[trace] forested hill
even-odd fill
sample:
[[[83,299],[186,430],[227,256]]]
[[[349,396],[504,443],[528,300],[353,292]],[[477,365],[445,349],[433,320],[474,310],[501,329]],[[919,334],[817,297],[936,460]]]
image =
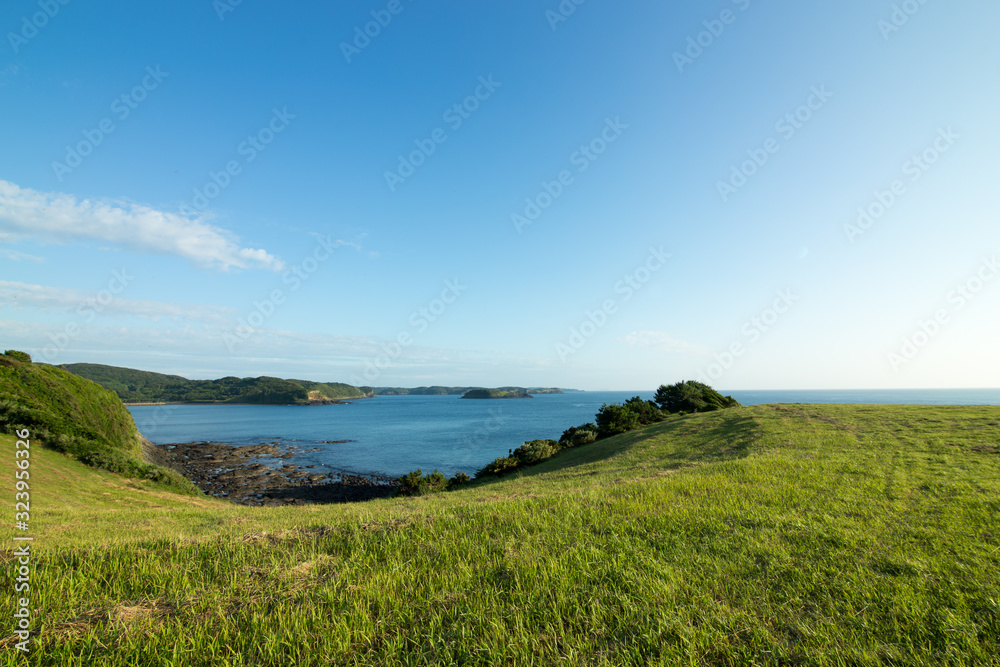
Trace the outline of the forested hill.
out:
[[[319,383],[310,381],[269,377],[246,378],[226,377],[215,380],[190,380],[179,376],[97,364],[77,363],[60,366],[71,373],[93,381],[114,392],[126,403],[149,402],[283,404],[296,404],[362,398],[370,395],[367,390],[342,383]]]

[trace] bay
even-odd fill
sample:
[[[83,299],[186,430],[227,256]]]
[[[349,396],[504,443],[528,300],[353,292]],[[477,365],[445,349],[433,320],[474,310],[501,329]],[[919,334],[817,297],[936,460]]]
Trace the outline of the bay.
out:
[[[590,422],[603,403],[621,402],[635,395],[651,400],[654,391],[627,392],[579,392],[537,395],[530,399],[471,400],[453,396],[381,396],[341,405],[313,406],[200,405],[129,406],[139,430],[155,444],[207,441],[239,445],[273,442],[294,447],[297,454],[287,462],[321,471],[398,476],[418,468],[426,472],[436,469],[450,476],[460,470],[470,474],[529,439],[558,438],[567,427]],[[941,389],[933,390],[787,390],[725,392],[746,405],[766,403],[831,403],[1000,405],[1000,389]]]

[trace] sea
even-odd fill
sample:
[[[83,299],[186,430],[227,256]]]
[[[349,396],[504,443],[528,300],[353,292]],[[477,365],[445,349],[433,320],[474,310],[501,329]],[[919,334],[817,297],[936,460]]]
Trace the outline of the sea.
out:
[[[472,476],[482,466],[528,440],[543,438],[557,439],[566,428],[592,421],[602,404],[621,402],[633,396],[652,400],[654,392],[592,391],[536,395],[530,399],[472,400],[456,396],[381,396],[335,405],[311,406],[207,405],[129,406],[140,432],[156,444],[210,441],[238,446],[272,442],[295,453],[291,459],[262,461],[274,465],[286,463],[315,467],[314,472],[336,472],[395,477],[420,468],[425,474],[436,469],[449,476],[460,470]],[[965,405],[1000,405],[1000,389],[903,389],[897,390],[816,390],[722,391],[745,405],[781,403]]]

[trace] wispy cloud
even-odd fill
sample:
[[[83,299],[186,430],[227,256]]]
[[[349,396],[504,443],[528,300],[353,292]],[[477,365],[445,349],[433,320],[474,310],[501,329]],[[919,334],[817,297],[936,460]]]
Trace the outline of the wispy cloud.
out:
[[[62,363],[81,361],[131,367],[192,377],[254,376],[265,375],[348,382],[364,372],[366,362],[382,352],[387,341],[362,337],[265,330],[241,347],[239,356],[228,354],[222,336],[228,325],[214,322],[193,327],[182,321],[178,326],[145,325],[141,323],[97,324],[82,327],[65,348],[60,348],[56,356],[46,357],[44,350],[53,346],[52,335],[64,329],[49,324],[0,316],[0,337],[4,346],[29,352],[38,360]],[[539,386],[553,384],[548,375],[552,365],[548,360],[509,356],[498,358],[492,351],[456,350],[413,345],[404,353],[380,379],[386,386],[414,386],[440,383],[459,385],[483,384],[485,376],[499,373],[537,377]],[[122,309],[142,311],[141,306],[125,303]],[[0,303],[9,297],[0,283]],[[173,303],[177,313],[187,307]],[[56,300],[64,306],[67,294]]]
[[[710,352],[706,346],[691,343],[673,338],[665,332],[653,331],[633,331],[617,341],[633,347],[660,350],[680,354],[691,354],[704,355]]]
[[[76,314],[88,309],[95,310],[98,303],[101,314],[135,316],[153,320],[167,319],[218,324],[228,321],[237,313],[235,309],[211,305],[169,303],[147,300],[126,299],[119,296],[105,300],[100,293],[68,288],[53,287],[0,280],[0,312],[4,307],[19,308],[33,308],[50,311],[59,311]]]
[[[108,243],[134,251],[176,255],[187,259],[199,265],[223,270],[260,268],[278,271],[283,270],[284,262],[262,249],[240,248],[235,234],[206,223],[203,219],[157,210],[149,206],[120,200],[78,200],[70,194],[39,192],[0,179],[0,227],[24,235],[59,242],[75,239],[88,239]]]
[[[22,261],[43,262],[44,258],[24,253],[0,246],[0,256],[15,261]]]

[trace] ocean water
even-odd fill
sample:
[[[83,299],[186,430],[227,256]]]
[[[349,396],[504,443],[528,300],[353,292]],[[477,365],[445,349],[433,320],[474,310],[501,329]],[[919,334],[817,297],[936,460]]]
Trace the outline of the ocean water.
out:
[[[603,403],[621,402],[635,395],[651,400],[654,391],[638,392],[586,392],[536,396],[531,399],[489,400],[463,400],[456,396],[383,396],[341,405],[317,406],[185,405],[129,407],[141,432],[154,443],[165,444],[207,440],[238,445],[274,442],[294,447],[298,454],[287,462],[302,466],[315,465],[317,473],[322,470],[397,476],[418,468],[426,472],[436,469],[450,476],[460,469],[471,475],[482,466],[528,440],[539,438],[557,439],[567,427],[589,422]],[[851,403],[1000,405],[1000,389],[878,390],[740,391],[726,392],[745,405],[768,403]]]

